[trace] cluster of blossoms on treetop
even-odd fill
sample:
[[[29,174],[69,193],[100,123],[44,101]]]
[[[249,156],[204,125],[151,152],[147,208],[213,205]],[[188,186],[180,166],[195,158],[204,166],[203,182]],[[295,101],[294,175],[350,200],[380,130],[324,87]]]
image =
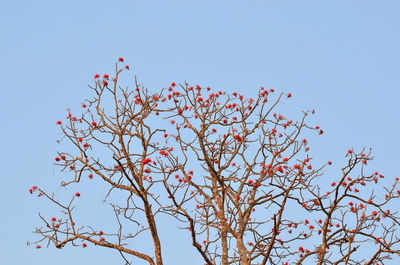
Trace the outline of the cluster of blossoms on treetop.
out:
[[[32,194],[37,192],[60,207],[65,216],[50,219],[40,216],[46,226],[35,231],[41,236],[34,244],[39,247],[41,242],[52,242],[58,249],[69,243],[83,247],[94,245],[117,249],[126,260],[129,254],[152,264],[163,264],[162,245],[158,231],[163,228],[156,221],[156,215],[164,214],[183,223],[190,237],[190,242],[207,264],[300,264],[304,263],[327,264],[338,264],[347,260],[348,264],[374,264],[399,254],[399,239],[395,234],[399,225],[399,218],[394,199],[400,199],[399,178],[393,178],[389,187],[379,185],[385,175],[369,170],[367,161],[372,160],[371,151],[350,149],[343,155],[347,163],[332,176],[324,175],[324,168],[333,164],[330,160],[319,166],[314,161],[303,131],[308,130],[318,136],[325,133],[319,126],[310,126],[306,121],[315,111],[303,111],[300,120],[292,120],[279,113],[280,102],[293,99],[292,93],[280,93],[261,87],[255,96],[248,98],[237,92],[227,92],[197,85],[171,83],[167,88],[152,92],[135,81],[133,89],[118,85],[119,76],[130,66],[121,66],[125,59],[119,57],[114,76],[96,74],[92,86],[94,98],[85,100],[82,106],[83,112],[78,115],[69,110],[65,120],[57,120],[67,145],[74,148],[74,153],[59,151],[55,158],[55,164],[68,175],[62,182],[65,192],[73,191],[70,202],[64,203],[35,186],[29,190]],[[73,205],[89,195],[75,189],[81,185],[89,185],[94,182],[83,182],[87,178],[93,181],[102,181],[110,188],[104,192],[107,200],[110,193],[118,192],[127,200],[125,204],[110,203],[121,230],[104,232],[89,225],[75,227]],[[154,251],[140,251],[132,244],[140,235],[146,236],[154,245]],[[357,248],[368,246],[370,257],[360,253]],[[384,192],[384,197],[376,195]]]

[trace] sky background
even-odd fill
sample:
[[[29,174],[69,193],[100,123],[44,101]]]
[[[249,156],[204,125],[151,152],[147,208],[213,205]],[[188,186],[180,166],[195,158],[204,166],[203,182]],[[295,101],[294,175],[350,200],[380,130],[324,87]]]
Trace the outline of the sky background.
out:
[[[78,110],[83,99],[91,96],[87,84],[92,82],[94,73],[110,73],[118,57],[123,56],[142,84],[153,89],[165,87],[173,81],[204,85],[230,92],[237,91],[248,97],[254,97],[260,86],[294,94],[291,103],[286,105],[288,113],[296,115],[305,109],[315,108],[317,113],[313,119],[325,132],[324,136],[311,138],[312,154],[321,161],[333,160],[337,169],[327,172],[326,179],[336,174],[344,163],[344,155],[349,148],[372,148],[375,159],[369,165],[391,179],[399,175],[399,135],[400,35],[400,1],[339,0],[333,1],[302,0],[270,1],[265,0],[241,1],[98,1],[13,1],[1,1],[0,16],[0,71],[1,75],[0,100],[2,149],[0,153],[1,181],[0,203],[2,236],[0,242],[1,264],[124,264],[115,251],[91,246],[86,249],[68,247],[60,251],[52,246],[39,250],[26,246],[26,241],[33,241],[38,238],[31,231],[41,224],[37,214],[39,210],[50,215],[56,211],[48,203],[33,197],[27,191],[34,184],[49,190],[57,190],[60,182],[57,169],[52,164],[58,148],[56,140],[61,136],[55,121],[65,118],[66,108]],[[165,248],[165,264],[203,264],[200,257],[188,243],[185,247],[186,234],[169,232],[164,230],[161,234]],[[91,221],[106,225],[111,219],[101,212],[89,212],[97,219]],[[94,188],[86,193],[88,197],[101,200],[103,194]],[[398,259],[389,264],[400,264]]]

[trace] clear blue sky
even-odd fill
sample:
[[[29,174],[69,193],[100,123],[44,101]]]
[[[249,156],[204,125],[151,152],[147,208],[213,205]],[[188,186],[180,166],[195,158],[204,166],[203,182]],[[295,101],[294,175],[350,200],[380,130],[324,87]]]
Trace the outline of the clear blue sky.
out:
[[[27,240],[34,241],[37,237],[30,232],[39,224],[38,210],[50,214],[54,212],[47,202],[32,198],[28,193],[29,186],[36,185],[49,189],[57,189],[60,179],[52,163],[58,147],[56,141],[60,136],[54,121],[65,117],[65,108],[78,109],[82,100],[91,95],[87,86],[96,72],[103,73],[111,71],[114,61],[121,56],[125,57],[142,83],[153,89],[164,87],[172,81],[197,83],[230,91],[237,90],[249,97],[254,96],[261,85],[292,93],[294,101],[286,106],[289,113],[299,113],[302,109],[313,108],[317,110],[316,121],[325,131],[324,136],[310,139],[314,154],[322,161],[333,160],[338,169],[343,164],[345,151],[350,148],[372,147],[375,157],[371,167],[390,177],[399,176],[399,135],[400,35],[400,1],[341,0],[331,1],[308,0],[278,1],[257,0],[247,1],[174,1],[2,1],[0,13],[1,132],[0,164],[2,168],[0,202],[2,237],[0,241],[1,264],[42,264],[123,264],[115,251],[92,247],[85,249],[69,247],[61,251],[52,247],[39,250],[25,245]],[[203,264],[198,254],[189,246],[185,246],[186,235],[163,231],[163,242],[168,245],[164,251],[166,264]],[[107,216],[93,212],[97,222],[108,222]],[[92,191],[86,195],[101,198],[102,194]],[[391,264],[400,264],[399,258]]]

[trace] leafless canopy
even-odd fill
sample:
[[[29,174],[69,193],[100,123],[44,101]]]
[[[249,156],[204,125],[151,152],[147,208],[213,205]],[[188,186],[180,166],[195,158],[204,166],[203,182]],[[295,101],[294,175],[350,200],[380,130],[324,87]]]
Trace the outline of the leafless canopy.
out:
[[[280,102],[289,100],[291,94],[281,94],[261,88],[254,99],[198,86],[172,84],[169,88],[153,93],[136,82],[133,89],[120,87],[118,80],[125,70],[118,62],[112,80],[106,74],[103,79],[97,77],[93,86],[94,97],[83,104],[83,114],[74,117],[69,111],[66,123],[59,122],[63,135],[63,143],[74,152],[58,152],[55,164],[71,176],[61,186],[80,185],[83,178],[92,178],[96,181],[104,181],[109,187],[107,194],[117,193],[123,203],[111,203],[119,229],[113,232],[97,230],[89,224],[77,227],[73,209],[79,193],[74,194],[69,202],[62,202],[54,196],[35,186],[29,191],[49,200],[61,209],[62,218],[41,217],[44,226],[35,230],[41,237],[34,243],[38,249],[41,243],[53,244],[59,249],[69,243],[81,247],[94,245],[111,248],[120,252],[127,264],[132,256],[157,265],[163,264],[163,254],[158,229],[162,229],[156,218],[160,214],[180,221],[191,236],[192,244],[207,264],[381,264],[394,256],[399,257],[399,215],[393,206],[400,196],[397,177],[388,188],[379,184],[384,175],[368,170],[367,165],[372,158],[370,151],[347,150],[346,163],[337,176],[323,176],[331,181],[321,181],[324,167],[332,163],[313,167],[307,140],[302,137],[304,129],[316,134],[323,134],[321,128],[306,124],[307,119],[315,111],[305,111],[297,122],[275,112]],[[154,251],[145,253],[131,246],[140,234],[153,243]],[[124,228],[127,223],[138,227],[133,232]]]

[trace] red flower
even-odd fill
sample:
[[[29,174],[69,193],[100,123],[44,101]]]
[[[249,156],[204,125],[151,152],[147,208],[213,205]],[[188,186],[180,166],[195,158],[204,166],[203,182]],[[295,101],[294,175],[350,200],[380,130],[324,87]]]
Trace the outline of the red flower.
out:
[[[290,98],[292,95],[290,92],[287,96],[287,98]]]
[[[142,165],[145,165],[151,162],[152,162],[151,158],[147,158],[142,161]]]
[[[98,124],[94,121],[90,124],[94,127],[98,126],[96,125]]]
[[[103,231],[101,229],[99,232],[100,235],[103,235]]]
[[[323,130],[322,129],[319,131],[319,135],[322,135],[323,134]]]
[[[63,123],[61,121],[57,121],[56,123],[57,125],[61,125]]]
[[[122,58],[121,56],[118,60],[121,62],[125,61],[124,60],[123,56]]]
[[[31,194],[36,191],[37,187],[38,186],[34,186],[30,189],[29,190],[29,191]]]
[[[130,70],[130,69],[129,65],[127,65],[124,67],[128,70]]]
[[[173,81],[171,84],[171,87],[175,87],[176,85],[175,81],[174,83]]]
[[[92,179],[94,177],[92,176],[94,175],[90,174],[88,175],[89,179]]]
[[[85,244],[84,242],[82,245],[83,248],[86,248],[87,246],[86,242]]]
[[[108,74],[104,74],[103,78],[106,79],[110,78],[109,77],[109,75]]]
[[[81,137],[77,139],[79,140],[77,141],[82,142],[83,138]]]
[[[40,249],[41,247],[42,246],[38,245],[37,244],[36,249]]]
[[[80,193],[78,191],[75,195],[75,196],[80,197]]]
[[[335,186],[336,184],[336,182],[332,182],[331,186]]]
[[[108,86],[108,83],[105,79],[103,83],[104,83],[104,86]]]
[[[55,222],[56,220],[56,218],[54,217],[52,217],[51,221]]]
[[[56,156],[55,161],[60,161],[60,159],[61,158],[57,157]]]
[[[95,74],[94,78],[96,79],[100,77],[100,75],[99,74]]]
[[[240,135],[236,135],[234,138],[239,142],[243,139],[242,138]]]
[[[331,165],[333,163],[330,161],[328,161],[328,164]]]

